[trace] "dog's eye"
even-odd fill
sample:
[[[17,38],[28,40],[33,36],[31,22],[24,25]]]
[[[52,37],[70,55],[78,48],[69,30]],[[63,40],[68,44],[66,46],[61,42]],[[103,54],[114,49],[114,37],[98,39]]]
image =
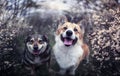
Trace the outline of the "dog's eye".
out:
[[[76,33],[78,31],[75,27],[74,30]]]
[[[66,28],[68,27],[63,27],[64,30],[68,29]]]
[[[38,40],[38,41],[41,45],[43,42],[42,40]]]
[[[30,40],[31,45],[34,41],[35,40]]]

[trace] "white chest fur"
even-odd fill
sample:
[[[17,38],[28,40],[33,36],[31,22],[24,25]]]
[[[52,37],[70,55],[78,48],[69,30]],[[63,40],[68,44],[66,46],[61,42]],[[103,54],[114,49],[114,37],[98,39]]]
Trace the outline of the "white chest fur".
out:
[[[83,52],[83,51],[81,47],[81,46],[76,45],[68,47],[64,46],[65,45],[60,45],[56,43],[53,49],[54,49],[54,53],[57,61],[61,68],[67,69],[68,68],[72,66],[76,66],[76,65],[79,60],[81,56],[82,58]]]
[[[34,62],[36,64],[40,64],[41,62],[40,63],[40,58],[39,57],[35,57]]]

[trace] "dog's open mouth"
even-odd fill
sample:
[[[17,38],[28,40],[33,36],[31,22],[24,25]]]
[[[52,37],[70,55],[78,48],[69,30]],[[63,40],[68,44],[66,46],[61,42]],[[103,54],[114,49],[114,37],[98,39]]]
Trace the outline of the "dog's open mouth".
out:
[[[35,55],[39,55],[39,50],[34,50],[33,53]]]
[[[43,50],[43,46],[42,45],[41,49],[36,50],[33,50],[33,54],[36,55],[40,55],[41,53],[42,48]]]
[[[68,46],[72,45],[73,41],[73,40],[68,38],[64,38],[63,43],[64,41],[64,44]]]
[[[72,39],[69,37],[63,37],[61,34],[61,39],[63,42],[65,46],[69,46],[73,45],[77,42],[77,38],[73,39]]]

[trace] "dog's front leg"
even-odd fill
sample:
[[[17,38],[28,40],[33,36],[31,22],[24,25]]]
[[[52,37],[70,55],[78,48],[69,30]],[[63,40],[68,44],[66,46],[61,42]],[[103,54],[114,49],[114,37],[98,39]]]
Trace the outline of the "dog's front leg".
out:
[[[34,76],[35,76],[35,72],[32,68],[31,70],[31,75]]]
[[[71,76],[75,76],[75,71],[76,69],[75,68],[71,68],[69,71],[68,75]]]
[[[63,75],[67,74],[66,73],[66,69],[60,68],[60,72],[59,70],[58,74]]]
[[[71,66],[68,70],[68,76],[75,76],[75,71],[77,68],[77,64],[76,66],[75,65]]]
[[[30,72],[30,76],[35,76],[35,72],[33,67],[26,67],[24,68]]]

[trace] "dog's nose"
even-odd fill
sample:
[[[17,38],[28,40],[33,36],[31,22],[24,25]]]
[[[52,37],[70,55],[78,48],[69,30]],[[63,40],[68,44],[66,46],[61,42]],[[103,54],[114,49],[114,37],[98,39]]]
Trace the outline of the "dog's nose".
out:
[[[33,49],[34,47],[34,50],[38,50],[38,45],[34,45]]]
[[[74,33],[70,30],[67,30],[66,35],[68,36],[70,36]]]

